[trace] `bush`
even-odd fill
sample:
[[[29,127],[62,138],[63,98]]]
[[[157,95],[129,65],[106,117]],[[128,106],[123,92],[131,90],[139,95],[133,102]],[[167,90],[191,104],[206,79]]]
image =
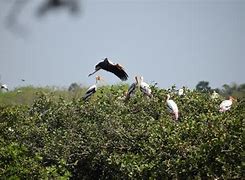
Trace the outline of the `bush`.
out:
[[[88,101],[84,101],[80,98],[67,99],[59,97],[53,93],[40,93],[31,105],[10,105],[1,107],[0,116],[1,145],[0,154],[1,161],[0,166],[0,176],[5,179],[10,178],[26,179],[30,177],[34,179],[40,178],[87,179],[150,179],[175,178],[179,179],[194,178],[219,178],[226,179],[243,177],[242,169],[244,168],[242,163],[244,146],[243,137],[245,110],[245,101],[239,101],[227,113],[218,113],[218,107],[222,99],[212,100],[209,94],[205,93],[187,91],[184,97],[176,96],[172,97],[178,105],[181,113],[179,122],[174,122],[167,110],[165,100],[167,90],[153,88],[154,98],[148,99],[138,92],[126,103],[121,97],[127,86],[121,85],[108,87],[101,87]]]

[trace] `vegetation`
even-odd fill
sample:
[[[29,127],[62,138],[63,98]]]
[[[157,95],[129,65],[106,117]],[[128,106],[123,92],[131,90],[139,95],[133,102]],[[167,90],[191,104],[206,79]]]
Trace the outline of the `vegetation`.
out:
[[[244,166],[244,132],[245,102],[244,98],[240,98],[233,105],[230,111],[223,113],[218,112],[219,103],[225,98],[211,99],[208,92],[186,90],[184,97],[172,94],[172,98],[178,104],[180,112],[180,120],[175,123],[167,110],[165,101],[167,90],[153,87],[154,99],[144,97],[138,92],[127,103],[123,99],[123,92],[128,89],[128,85],[102,86],[88,101],[84,101],[80,98],[86,89],[73,88],[68,91],[64,90],[42,89],[30,87],[20,88],[13,91],[0,94],[0,179],[49,179],[160,179],[165,178],[184,179],[213,178],[229,179],[233,178],[242,179]]]

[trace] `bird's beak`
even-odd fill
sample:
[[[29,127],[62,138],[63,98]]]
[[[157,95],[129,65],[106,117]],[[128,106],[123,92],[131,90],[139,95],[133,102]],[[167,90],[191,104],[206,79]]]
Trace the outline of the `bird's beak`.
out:
[[[90,76],[97,72],[99,69],[96,69],[94,72],[89,74],[88,76]]]

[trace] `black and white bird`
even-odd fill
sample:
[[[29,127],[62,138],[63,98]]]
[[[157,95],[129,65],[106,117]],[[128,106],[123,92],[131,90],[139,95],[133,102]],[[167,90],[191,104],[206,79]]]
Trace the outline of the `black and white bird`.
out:
[[[151,98],[153,97],[151,89],[149,85],[148,83],[147,85],[147,83],[143,81],[143,76],[140,76],[138,81],[140,88],[141,92],[145,95]]]
[[[8,88],[6,84],[2,84],[1,87],[1,89],[6,89],[4,90],[8,91]]]
[[[166,103],[167,103],[167,107],[169,111],[174,117],[174,118],[177,122],[179,116],[179,112],[177,104],[172,100],[171,101],[170,96],[168,93]]]
[[[100,76],[96,76],[96,83],[88,88],[88,89],[83,97],[83,100],[86,100],[92,96],[97,90],[97,84],[102,78]]]
[[[118,77],[123,81],[126,81],[128,79],[128,75],[125,71],[122,65],[113,63],[112,62],[107,59],[109,58],[105,58],[103,61],[98,63],[95,67],[95,71],[87,76],[91,76],[92,75],[101,69],[108,71],[114,74]]]
[[[130,100],[128,99],[134,95],[138,85],[138,78],[139,77],[135,76],[135,82],[131,84],[126,94],[126,96],[125,100]]]
[[[139,76],[135,76],[135,82],[131,84],[129,88],[126,96],[126,100],[127,100],[135,94],[135,92],[139,86],[141,92],[146,96],[151,98],[153,97],[152,92],[150,87],[147,83],[143,81],[143,76],[137,77]]]

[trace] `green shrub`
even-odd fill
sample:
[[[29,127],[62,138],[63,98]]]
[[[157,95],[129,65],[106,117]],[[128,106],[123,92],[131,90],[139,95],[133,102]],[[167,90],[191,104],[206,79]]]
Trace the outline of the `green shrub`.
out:
[[[142,96],[138,91],[127,103],[121,97],[128,86],[122,85],[101,87],[88,101],[84,101],[80,98],[60,96],[52,92],[40,93],[33,101],[31,105],[6,105],[0,107],[0,138],[1,142],[0,153],[0,176],[4,178],[21,179],[69,179],[158,179],[169,178],[186,179],[215,178],[228,179],[235,178],[240,179],[244,177],[243,173],[244,165],[244,133],[245,101],[239,101],[233,105],[230,111],[220,114],[217,109],[222,99],[212,100],[209,94],[205,93],[187,91],[184,97],[176,96],[172,97],[179,106],[180,114],[180,120],[175,123],[167,110],[165,101],[167,90],[153,88],[154,98],[150,99]]]

